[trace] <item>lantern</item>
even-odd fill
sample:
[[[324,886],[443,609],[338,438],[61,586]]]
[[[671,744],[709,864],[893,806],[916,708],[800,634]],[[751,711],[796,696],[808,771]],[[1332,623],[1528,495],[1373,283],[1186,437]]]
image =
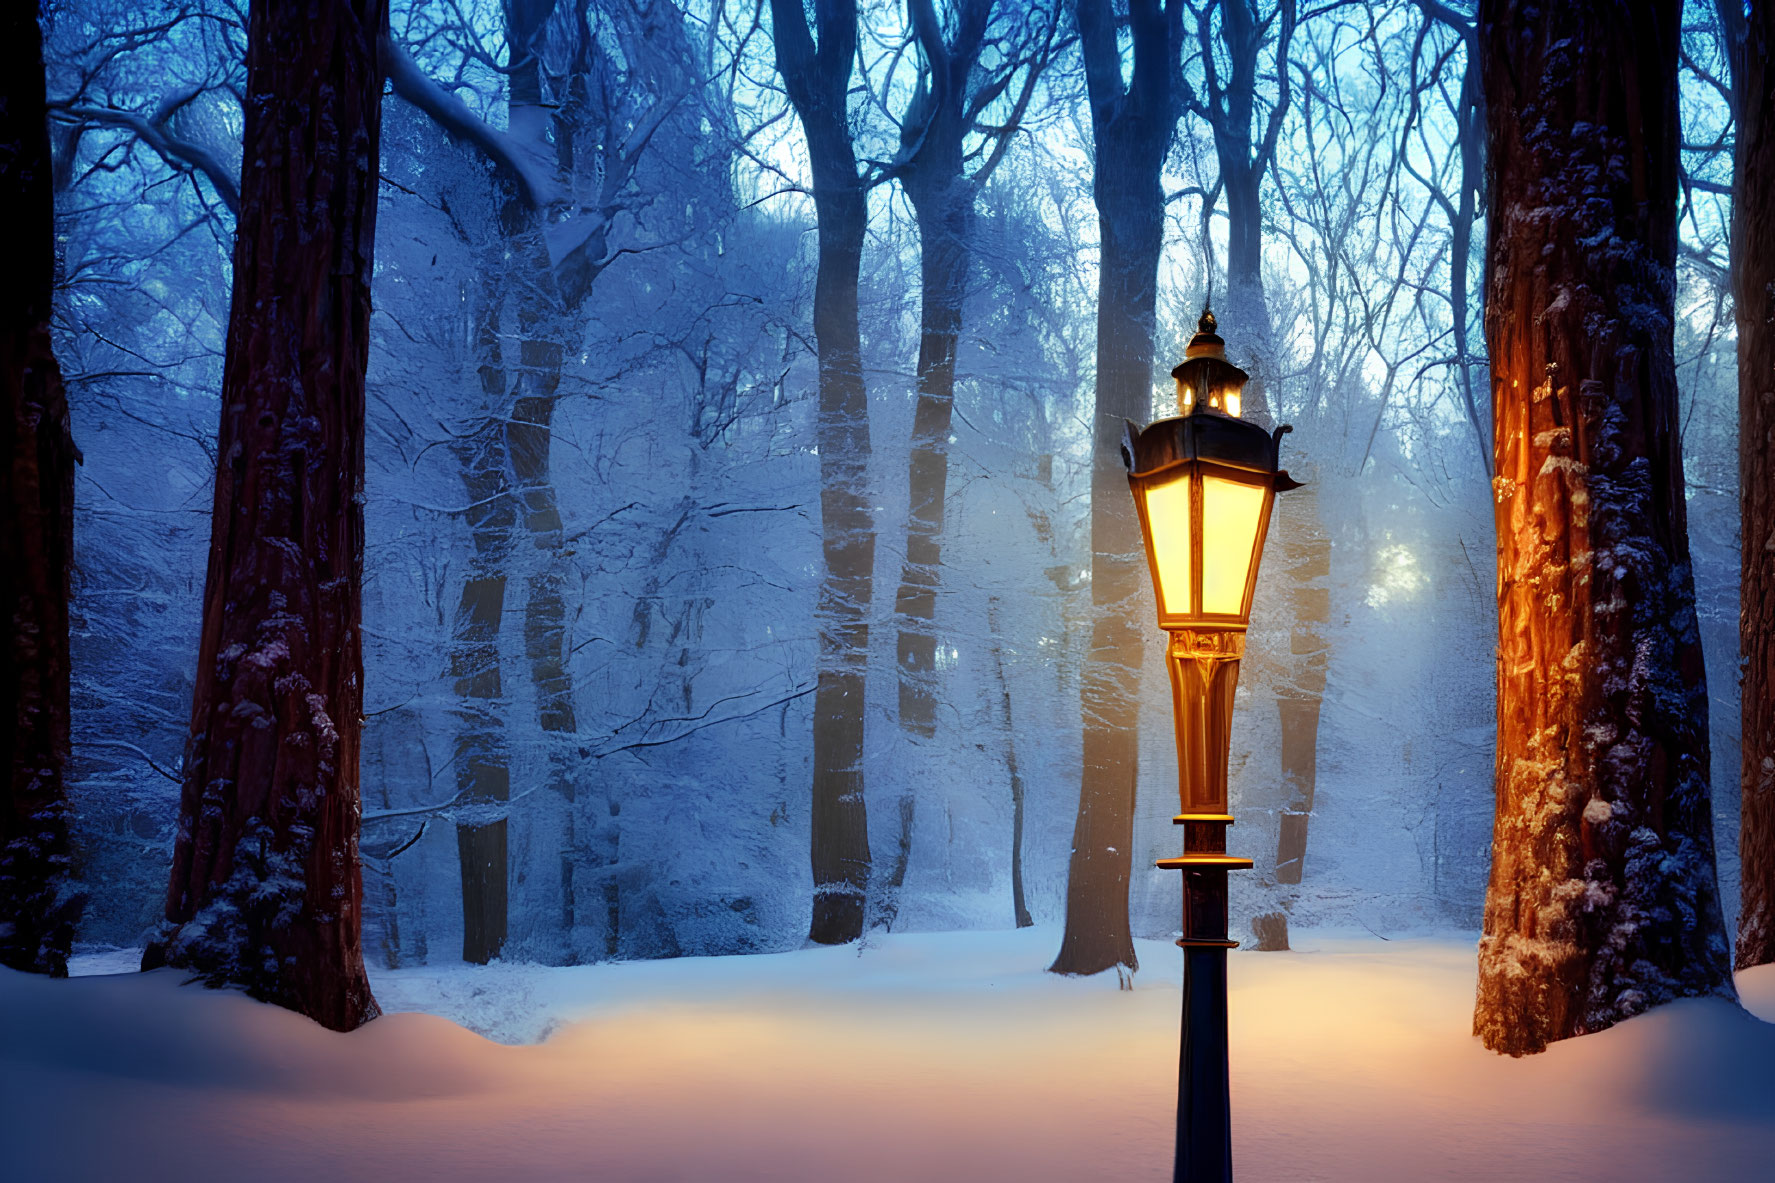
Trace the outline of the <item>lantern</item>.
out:
[[[1299,487],[1278,465],[1280,438],[1291,429],[1285,425],[1272,433],[1238,417],[1246,372],[1227,361],[1213,312],[1205,310],[1182,363],[1173,370],[1183,415],[1160,420],[1143,429],[1129,422],[1122,446],[1158,603],[1159,626],[1169,632],[1168,662],[1174,694],[1180,771],[1180,825],[1194,815],[1232,820],[1227,813],[1226,756],[1237,671],[1275,492]]]

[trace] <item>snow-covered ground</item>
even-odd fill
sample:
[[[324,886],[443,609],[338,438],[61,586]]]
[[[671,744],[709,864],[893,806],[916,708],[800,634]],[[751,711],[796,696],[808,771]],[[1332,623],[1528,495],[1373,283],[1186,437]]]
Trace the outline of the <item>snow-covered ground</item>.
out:
[[[128,974],[130,953],[81,960],[76,980],[59,982],[0,970],[0,1175],[14,1180],[1019,1180],[1167,1179],[1171,1157],[1181,954],[1166,943],[1143,942],[1133,991],[1117,991],[1114,975],[1074,981],[1045,974],[1056,931],[896,935],[851,948],[570,968],[446,966],[372,975],[387,1016],[348,1036],[233,994],[183,987],[176,973]],[[1683,1002],[1522,1061],[1489,1055],[1467,1034],[1474,973],[1471,935],[1402,939],[1304,932],[1294,953],[1231,955],[1233,1137],[1240,1180],[1768,1180],[1775,1155],[1775,966],[1739,977],[1747,1012],[1720,1000]]]

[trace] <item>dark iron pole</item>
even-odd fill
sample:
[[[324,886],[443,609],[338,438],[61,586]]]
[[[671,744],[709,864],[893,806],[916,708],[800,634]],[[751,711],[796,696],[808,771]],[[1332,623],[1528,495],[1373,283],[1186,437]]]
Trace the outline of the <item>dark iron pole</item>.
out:
[[[1223,869],[1186,870],[1184,876],[1186,936],[1177,943],[1185,948],[1174,1181],[1178,1183],[1230,1183],[1232,1176],[1227,1018],[1227,948],[1227,872]]]

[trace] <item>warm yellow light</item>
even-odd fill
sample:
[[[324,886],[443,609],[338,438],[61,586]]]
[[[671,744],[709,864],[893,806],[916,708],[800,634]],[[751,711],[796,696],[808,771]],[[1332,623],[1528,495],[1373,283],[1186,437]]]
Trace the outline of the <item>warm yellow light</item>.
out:
[[[1186,472],[1170,482],[1146,488],[1145,497],[1151,551],[1158,577],[1158,588],[1161,614],[1190,614],[1191,562],[1191,482]]]
[[[1266,494],[1264,487],[1207,475],[1203,479],[1202,574],[1203,613],[1239,615],[1243,612],[1246,587],[1261,525]]]
[[[1234,417],[1240,417],[1242,399],[1239,390],[1229,390],[1224,393],[1225,409],[1228,414]]]

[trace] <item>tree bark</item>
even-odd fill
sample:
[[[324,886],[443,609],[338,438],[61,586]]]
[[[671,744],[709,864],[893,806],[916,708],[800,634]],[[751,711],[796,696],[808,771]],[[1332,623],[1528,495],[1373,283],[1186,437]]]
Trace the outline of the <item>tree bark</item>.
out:
[[[553,423],[569,338],[577,319],[568,316],[544,238],[546,219],[536,219],[528,245],[512,254],[531,260],[530,282],[521,288],[518,306],[521,339],[518,394],[507,429],[513,473],[530,543],[523,630],[540,729],[546,734],[547,786],[561,801],[559,917],[563,958],[573,962],[573,930],[576,923],[575,876],[579,845],[576,836],[577,717],[568,639],[570,619],[566,596],[568,551],[551,462]],[[555,121],[557,165],[564,184],[571,173],[575,127],[567,126],[584,104],[572,104]],[[589,292],[602,268],[585,267],[572,306],[576,309]],[[575,57],[576,70],[568,85],[577,94],[587,87],[583,66],[589,60],[583,51]],[[536,87],[536,103],[542,103],[541,87]]]
[[[962,303],[969,264],[974,188],[963,175],[964,101],[967,79],[978,55],[978,38],[967,56],[955,56],[938,36],[938,60],[931,65],[921,117],[908,119],[903,135],[918,137],[918,150],[899,167],[900,178],[914,210],[920,244],[921,280],[921,325],[917,372],[918,389],[908,471],[909,502],[905,554],[895,605],[898,619],[899,721],[906,733],[925,738],[935,734],[936,699],[933,681],[937,640],[934,624],[945,508],[948,440],[952,419],[957,342],[962,324]],[[976,2],[966,12],[983,26],[988,4]]]
[[[41,35],[36,4],[10,5],[0,27],[0,222],[13,240],[12,264],[0,289],[0,378],[8,403],[4,424],[8,462],[0,521],[0,618],[6,622],[6,649],[0,668],[0,753],[6,761],[6,797],[0,804],[0,965],[63,977],[81,902],[71,888],[65,771],[69,753],[69,604],[76,450],[72,441],[61,373],[51,348],[49,324],[55,267],[52,184]]]
[[[376,51],[388,14],[380,0],[255,3],[249,15],[242,210],[236,240],[212,533],[191,729],[166,917],[144,956],[144,969],[170,964],[308,1015],[336,1031],[353,1029],[378,1014],[361,958],[358,760],[362,718],[361,602],[364,375],[368,352],[382,73]]]
[[[513,531],[521,524],[536,545],[521,552],[520,571],[529,566],[522,622],[526,657],[537,693],[539,721],[544,731],[574,730],[571,679],[561,655],[566,613],[560,594],[561,578],[552,558],[560,549],[561,523],[549,470],[552,418],[564,350],[549,337],[554,284],[538,210],[523,200],[516,187],[505,183],[500,221],[506,235],[505,284],[497,286],[488,314],[493,328],[483,334],[482,388],[489,399],[490,422],[464,472],[470,488],[476,554],[459,619],[459,637],[476,676],[458,675],[458,692],[480,703],[464,709],[461,741],[477,758],[459,764],[459,783],[470,798],[500,815],[457,824],[464,917],[464,960],[484,964],[499,956],[509,933],[509,825],[501,804],[510,798],[509,760],[500,739],[506,705],[500,673],[499,636],[515,550]],[[546,138],[551,115],[544,103],[541,60],[553,0],[523,0],[505,5],[506,35],[514,61],[509,75],[508,126],[519,147],[539,164],[551,152]],[[507,357],[497,330],[508,295],[516,307],[517,358]],[[550,751],[550,778],[558,789],[563,776],[560,752]],[[571,857],[562,861],[571,893]],[[570,896],[562,910],[571,915]]]
[[[1279,131],[1290,105],[1289,58],[1297,13],[1293,0],[1279,0],[1268,19],[1261,21],[1254,0],[1233,0],[1221,6],[1220,40],[1229,72],[1223,80],[1217,71],[1207,18],[1197,27],[1204,58],[1206,101],[1197,106],[1212,130],[1219,173],[1227,202],[1228,230],[1226,286],[1220,322],[1230,328],[1231,347],[1252,376],[1244,391],[1242,417],[1273,427],[1272,395],[1278,370],[1276,344],[1262,279],[1262,183],[1274,159]],[[1279,817],[1274,881],[1282,886],[1300,884],[1315,788],[1316,749],[1327,657],[1321,633],[1328,609],[1329,544],[1317,511],[1316,495],[1310,487],[1300,500],[1289,498],[1273,523],[1285,554],[1294,616],[1285,684],[1276,687],[1285,801]],[[1278,84],[1267,120],[1257,120],[1260,52],[1274,40]],[[1281,931],[1280,947],[1286,948],[1286,912],[1265,919]]]
[[[1316,792],[1316,746],[1330,650],[1323,634],[1329,621],[1330,542],[1318,509],[1316,484],[1310,481],[1281,502],[1276,512],[1285,574],[1290,587],[1293,615],[1289,652],[1289,680],[1277,693],[1281,741],[1281,762],[1286,800],[1279,821],[1275,879],[1278,884],[1297,885],[1302,881],[1310,817]],[[1286,914],[1278,919],[1286,948]]]
[[[1134,54],[1133,78],[1125,85],[1113,18],[1106,0],[1078,0],[1077,17],[1085,61],[1094,140],[1094,193],[1101,238],[1097,326],[1097,376],[1091,496],[1093,637],[1081,687],[1083,754],[1080,800],[1070,860],[1064,938],[1050,972],[1089,975],[1118,965],[1138,968],[1127,914],[1138,759],[1138,705],[1140,670],[1150,638],[1141,589],[1147,572],[1120,451],[1124,420],[1146,420],[1151,409],[1157,273],[1164,228],[1160,171],[1182,107],[1179,86],[1182,0],[1133,0],[1130,7]]]
[[[867,401],[861,366],[858,289],[867,204],[847,118],[848,92],[857,35],[855,0],[813,0],[817,47],[800,0],[770,0],[776,62],[807,139],[818,230],[818,258],[813,319],[819,366],[818,446],[820,459],[823,575],[817,603],[820,645],[814,708],[812,809],[810,850],[814,887],[810,940],[827,945],[848,942],[862,936],[871,861],[864,798],[863,750],[869,614],[873,589],[874,525],[866,484],[870,448]]]
[[[510,774],[504,737],[505,707],[498,640],[502,625],[515,509],[510,487],[506,432],[506,381],[499,329],[500,286],[490,283],[479,334],[479,377],[488,408],[486,424],[456,447],[469,510],[466,516],[473,548],[453,628],[450,662],[454,693],[458,696],[455,766],[458,795],[467,803],[497,808],[510,797]],[[458,821],[456,827],[463,914],[463,961],[484,965],[499,955],[508,932],[507,823],[502,817]]]
[[[1489,1048],[1516,1055],[1540,1051],[1551,1041],[1595,1031],[1677,997],[1733,993],[1715,875],[1709,784],[1707,702],[1689,553],[1672,337],[1678,169],[1677,1],[1582,5],[1486,0],[1480,11],[1478,40],[1486,99],[1492,182],[1485,324],[1492,365],[1499,602],[1497,808],[1473,1028]]]
[[[1775,87],[1768,56],[1775,51],[1775,2],[1752,0],[1734,56],[1738,108],[1732,260],[1738,334],[1739,388],[1739,473],[1741,508],[1741,654],[1743,659],[1740,844],[1742,893],[1735,962],[1741,968],[1775,962],[1775,228],[1767,214],[1775,207]]]
[[[908,509],[902,570],[896,596],[899,724],[907,735],[923,739],[935,736],[937,708],[935,665],[938,639],[935,624],[947,490],[947,452],[952,420],[956,358],[970,258],[975,186],[963,173],[963,143],[969,123],[964,110],[970,76],[974,73],[993,0],[971,0],[962,8],[955,38],[946,39],[930,0],[913,0],[911,7],[921,49],[923,70],[901,131],[902,155],[895,170],[913,207],[920,242],[921,326],[917,370],[917,394],[908,465]],[[876,901],[877,923],[892,928],[910,849],[917,798],[910,784],[902,794],[897,854]]]
[[[930,738],[936,733],[936,608],[941,582],[941,557],[958,343],[971,260],[975,197],[1003,154],[1004,140],[1017,130],[1034,82],[1044,69],[1054,26],[1046,21],[1046,34],[1025,62],[999,45],[1000,60],[987,70],[979,68],[996,0],[963,0],[947,30],[932,0],[910,0],[910,18],[920,50],[921,72],[900,131],[901,149],[893,169],[913,207],[920,240],[921,328],[917,366],[918,388],[908,467],[908,510],[903,565],[896,597],[899,724],[909,737]],[[966,139],[978,130],[988,97],[1005,91],[1019,66],[1026,70],[1022,91],[1009,116],[985,133],[1000,140],[970,176],[964,169]],[[879,922],[891,926],[897,906],[902,860],[897,858],[877,905]],[[900,849],[909,850],[916,799],[909,785],[903,799]]]
[[[483,334],[482,384],[494,420],[464,454],[476,549],[459,621],[459,648],[476,677],[458,674],[458,693],[479,702],[464,707],[460,741],[475,758],[459,764],[459,785],[469,799],[497,808],[510,797],[509,766],[499,737],[504,709],[497,644],[514,556],[525,587],[522,628],[540,728],[553,736],[577,733],[571,672],[566,660],[567,610],[564,595],[562,522],[550,467],[552,425],[563,363],[560,287],[543,238],[546,220],[513,183],[503,182],[501,223],[506,235],[506,283],[495,291],[489,313],[495,327],[508,292],[515,307],[518,345],[514,366],[495,329]],[[508,124],[519,149],[539,162],[554,154],[560,184],[571,169],[575,109],[552,114],[544,96],[542,64],[554,0],[525,0],[505,5],[506,33],[515,61],[509,76]],[[483,964],[500,955],[509,932],[509,822],[502,816],[457,824],[464,911],[464,960]],[[574,763],[558,741],[548,748],[549,787],[563,798],[567,836],[561,861],[563,946],[570,946],[574,918]],[[573,95],[584,90],[585,53],[574,56]],[[521,524],[532,545],[515,551],[511,532]],[[589,270],[578,279],[582,300],[597,275]],[[553,121],[555,144],[547,139]]]

